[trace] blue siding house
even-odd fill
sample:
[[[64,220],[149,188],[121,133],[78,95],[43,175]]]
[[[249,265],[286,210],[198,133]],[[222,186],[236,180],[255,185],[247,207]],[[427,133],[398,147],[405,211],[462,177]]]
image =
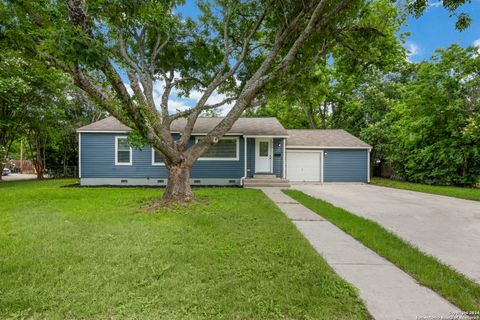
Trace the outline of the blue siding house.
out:
[[[302,182],[369,182],[369,158],[371,147],[343,130],[287,130],[274,118],[240,118],[224,137],[195,163],[190,175],[192,185],[242,185],[255,177],[268,175],[283,181]],[[127,139],[130,129],[113,117],[109,117],[78,129],[79,139],[79,164],[81,185],[142,185],[161,186],[166,185],[168,177],[167,171],[159,154],[150,145],[140,148],[130,147]],[[222,120],[220,118],[199,118],[189,143],[194,144]],[[172,134],[174,138],[179,137],[186,122],[180,118],[172,123]]]

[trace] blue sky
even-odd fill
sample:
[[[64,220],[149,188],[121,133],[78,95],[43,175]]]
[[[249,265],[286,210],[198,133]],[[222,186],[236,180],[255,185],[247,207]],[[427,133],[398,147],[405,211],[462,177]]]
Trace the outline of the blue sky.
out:
[[[449,13],[442,6],[435,4],[426,10],[424,15],[417,19],[412,17],[407,20],[407,26],[402,27],[402,32],[411,32],[410,36],[405,39],[407,40],[405,47],[413,52],[409,60],[416,62],[426,60],[439,48],[446,48],[455,43],[465,47],[471,45],[477,40],[480,47],[480,0],[472,0],[472,2],[461,7],[459,11],[469,13],[473,20],[472,25],[466,30],[461,32],[455,29],[456,17],[449,17]]]

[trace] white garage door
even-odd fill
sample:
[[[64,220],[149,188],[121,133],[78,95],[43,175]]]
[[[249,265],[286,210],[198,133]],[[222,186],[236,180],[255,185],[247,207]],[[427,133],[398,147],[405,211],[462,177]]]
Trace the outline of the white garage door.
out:
[[[287,167],[287,178],[291,181],[321,181],[321,167],[322,169],[321,160],[321,151],[317,151],[303,150],[305,151],[297,150],[287,150],[287,157],[286,161]]]

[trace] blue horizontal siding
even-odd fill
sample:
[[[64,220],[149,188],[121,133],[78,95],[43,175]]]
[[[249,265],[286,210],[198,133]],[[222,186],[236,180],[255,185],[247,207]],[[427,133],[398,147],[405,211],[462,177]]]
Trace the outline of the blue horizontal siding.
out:
[[[277,177],[282,178],[283,166],[283,143],[284,139],[279,138],[275,138],[274,140],[273,138],[273,172]]]
[[[132,148],[132,165],[115,165],[115,136],[126,136],[126,135],[110,133],[81,133],[81,174],[83,178],[168,178],[167,169],[163,166],[152,166],[152,150],[149,146],[139,149]],[[244,140],[241,136],[239,139],[239,160],[198,160],[191,169],[191,178],[196,179],[204,178],[237,179],[243,177],[244,173]],[[193,136],[189,145],[194,143],[195,140]]]
[[[324,182],[368,182],[368,169],[367,165],[368,157],[368,150],[360,150],[342,149],[328,150],[324,150]]]

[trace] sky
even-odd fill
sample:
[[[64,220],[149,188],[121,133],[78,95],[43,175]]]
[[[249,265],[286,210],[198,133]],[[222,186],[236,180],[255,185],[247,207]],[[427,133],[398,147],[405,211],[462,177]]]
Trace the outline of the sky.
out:
[[[480,49],[480,0],[471,0],[471,3],[462,6],[459,11],[469,13],[473,21],[472,25],[467,29],[463,31],[459,31],[455,29],[456,17],[450,17],[448,11],[443,8],[438,0],[431,0],[431,5],[422,16],[418,18],[408,17],[406,25],[401,28],[401,33],[409,32],[411,34],[406,36],[404,46],[410,53],[408,59],[409,61],[416,62],[427,60],[440,48],[446,48],[455,43],[464,47],[472,45],[477,45]],[[174,90],[169,101],[169,108],[171,113],[192,107],[201,96],[201,92],[197,91],[192,91],[189,98],[182,98],[178,96],[176,91]],[[175,9],[175,11],[180,12],[183,16],[195,18],[200,13],[195,4],[195,0],[186,0],[184,5]],[[163,85],[160,81],[155,84],[155,98],[158,107],[163,89]],[[212,104],[220,102],[226,97],[222,94],[214,93],[206,104]],[[220,115],[225,115],[231,108],[234,103],[231,103],[218,110]]]
[[[403,32],[410,32],[411,35],[406,38],[405,48],[410,51],[410,61],[417,62],[429,59],[432,54],[439,48],[447,48],[452,44],[456,43],[463,47],[469,46],[475,44],[480,47],[480,0],[472,0],[472,2],[461,7],[459,11],[469,13],[473,21],[472,25],[467,29],[461,32],[455,29],[456,17],[449,17],[448,11],[443,8],[439,2],[432,2],[432,4],[423,15],[418,19],[411,17],[407,20],[407,25],[400,30]]]

